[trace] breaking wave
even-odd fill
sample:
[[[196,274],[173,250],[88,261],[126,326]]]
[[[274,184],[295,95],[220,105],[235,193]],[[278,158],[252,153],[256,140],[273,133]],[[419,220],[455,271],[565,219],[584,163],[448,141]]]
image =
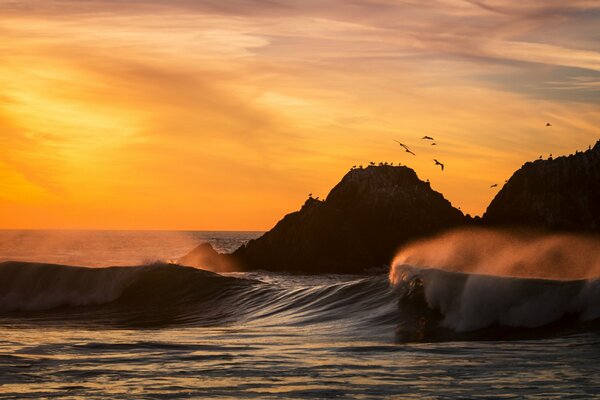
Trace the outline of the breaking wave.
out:
[[[399,290],[399,303],[405,314],[405,330],[410,333],[427,334],[443,333],[444,329],[457,333],[473,332],[493,328],[498,332],[505,333],[506,328],[518,328],[531,329],[551,326],[554,324],[573,327],[583,323],[595,320],[600,317],[600,279],[566,281],[526,278],[504,277],[443,271],[436,269],[421,269],[406,265],[397,265],[391,278]]]
[[[390,269],[390,281],[399,291],[399,306],[403,313],[403,322],[399,328],[403,335],[420,337],[447,336],[477,332],[476,337],[486,336],[502,338],[518,332],[536,333],[585,327],[600,317],[600,242],[594,237],[563,234],[546,234],[535,232],[480,229],[462,229],[410,244],[399,251]]]
[[[269,325],[307,325],[320,324],[325,328],[361,329],[366,326],[379,326],[394,324],[398,318],[395,306],[395,295],[386,276],[331,278],[313,278],[263,274],[227,276],[193,268],[169,264],[160,264],[132,267],[89,268],[15,262],[0,263],[0,318],[8,318],[13,321],[92,323],[122,326],[143,326],[188,325],[201,326],[237,323]]]
[[[400,251],[388,275],[364,276],[297,276],[263,272],[228,274],[224,275],[189,267],[163,263],[127,267],[89,268],[19,262],[0,263],[0,324],[34,324],[45,323],[67,326],[71,324],[95,327],[124,327],[215,326],[234,325],[270,327],[294,326],[325,334],[330,331],[353,335],[394,336],[401,341],[508,339],[530,335],[536,337],[597,328],[600,320],[600,279],[589,278],[583,267],[574,268],[584,278],[566,279],[497,275],[485,272],[484,254],[490,246],[486,244],[480,253],[473,241],[467,241],[470,247],[466,259],[458,250],[463,240],[436,247],[441,253],[434,254],[426,241]],[[511,260],[519,260],[517,254],[535,254],[515,247]],[[549,270],[561,277],[567,276],[553,264]],[[435,262],[449,265],[448,271],[438,268]],[[529,265],[527,274],[538,275]],[[548,256],[538,252],[540,259]],[[434,265],[421,265],[426,261]]]

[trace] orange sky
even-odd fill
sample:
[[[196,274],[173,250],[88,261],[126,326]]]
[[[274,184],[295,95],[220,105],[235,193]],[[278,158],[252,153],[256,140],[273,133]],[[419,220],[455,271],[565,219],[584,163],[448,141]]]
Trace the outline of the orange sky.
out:
[[[299,209],[309,192],[323,197],[352,165],[383,161],[407,164],[463,211],[480,215],[496,192],[488,186],[505,181],[523,162],[551,153],[558,155],[585,149],[600,137],[600,4],[596,1],[397,1],[375,0],[272,1],[108,0],[29,0],[0,2],[0,228],[202,229],[261,230],[268,229],[286,213]],[[417,157],[402,152],[394,139],[412,145]],[[422,135],[435,136],[438,147],[419,140]],[[432,163],[434,157],[447,164],[443,174]]]

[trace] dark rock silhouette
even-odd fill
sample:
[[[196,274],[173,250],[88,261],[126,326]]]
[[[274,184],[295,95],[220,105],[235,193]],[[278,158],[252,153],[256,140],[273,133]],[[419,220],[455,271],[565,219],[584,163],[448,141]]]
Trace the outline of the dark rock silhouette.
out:
[[[493,226],[501,225],[522,226],[543,229],[588,232],[600,232],[600,140],[593,148],[573,155],[525,163],[510,179],[489,205],[482,219],[484,225]]]
[[[508,180],[489,206],[483,217],[466,215],[454,207],[439,193],[431,189],[429,182],[420,181],[415,172],[408,167],[385,165],[352,168],[331,191],[324,202],[310,196],[300,210],[287,215],[270,231],[241,247],[232,254],[220,255],[208,244],[202,244],[180,260],[181,264],[217,271],[248,270],[260,269],[278,271],[317,273],[360,273],[389,264],[399,247],[409,241],[428,236],[462,225],[483,226],[511,226],[556,231],[572,231],[600,233],[600,141],[587,151],[552,159],[527,162]]]
[[[390,263],[399,246],[411,240],[466,223],[465,217],[427,183],[419,180],[415,172],[407,167],[383,165],[351,170],[346,174],[338,185],[334,187],[324,201],[309,198],[299,211],[287,215],[271,230],[258,239],[251,241],[234,252],[232,256],[239,265],[248,270],[259,269],[282,271],[317,273],[359,273],[371,268],[377,268]]]
[[[202,243],[196,247],[189,253],[177,260],[177,264],[186,266],[190,266],[216,272],[229,272],[239,270],[234,261],[230,256],[221,254],[214,250],[212,246],[208,243]]]

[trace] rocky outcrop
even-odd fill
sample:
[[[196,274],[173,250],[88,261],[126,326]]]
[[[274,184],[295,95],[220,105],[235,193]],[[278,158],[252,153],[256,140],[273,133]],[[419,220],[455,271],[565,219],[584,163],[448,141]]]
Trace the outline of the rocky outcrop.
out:
[[[490,226],[506,225],[531,227],[540,229],[588,232],[600,232],[600,140],[592,149],[569,156],[565,156],[552,159],[528,162],[515,172],[491,203],[483,217],[483,224]]]
[[[239,267],[235,265],[234,261],[229,255],[220,254],[208,243],[202,243],[184,256],[177,260],[177,264],[185,266],[189,266],[215,272],[229,272],[239,270]]]
[[[287,215],[271,230],[258,239],[250,241],[232,254],[233,259],[245,269],[256,269],[316,273],[358,273],[370,268],[376,268],[390,263],[398,247],[408,241],[444,230],[465,223],[465,218],[461,212],[453,207],[441,194],[431,189],[430,184],[419,180],[412,168],[384,165],[351,170],[331,191],[325,201],[309,198],[299,211]]]

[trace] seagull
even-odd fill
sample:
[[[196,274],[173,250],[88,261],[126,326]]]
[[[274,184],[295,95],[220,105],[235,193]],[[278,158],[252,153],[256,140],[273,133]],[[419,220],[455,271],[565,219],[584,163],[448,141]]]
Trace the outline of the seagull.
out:
[[[430,144],[433,146],[436,146],[438,144],[434,142]]]
[[[492,188],[499,186],[498,185],[498,184],[494,184],[489,187]]]
[[[408,146],[407,146],[404,144],[396,140],[393,141],[395,141],[401,146],[407,150],[409,150]]]
[[[405,148],[405,151],[413,155],[417,155],[411,151],[407,148]]]
[[[309,193],[308,197],[311,198],[312,198],[312,193]]]
[[[551,127],[552,125],[548,122],[546,125],[546,127]]]
[[[433,140],[435,139],[429,136],[424,136],[420,139],[429,140]]]
[[[434,161],[436,166],[438,165],[441,166],[441,169],[443,172],[444,168],[444,164],[440,163],[437,159],[432,160]]]

